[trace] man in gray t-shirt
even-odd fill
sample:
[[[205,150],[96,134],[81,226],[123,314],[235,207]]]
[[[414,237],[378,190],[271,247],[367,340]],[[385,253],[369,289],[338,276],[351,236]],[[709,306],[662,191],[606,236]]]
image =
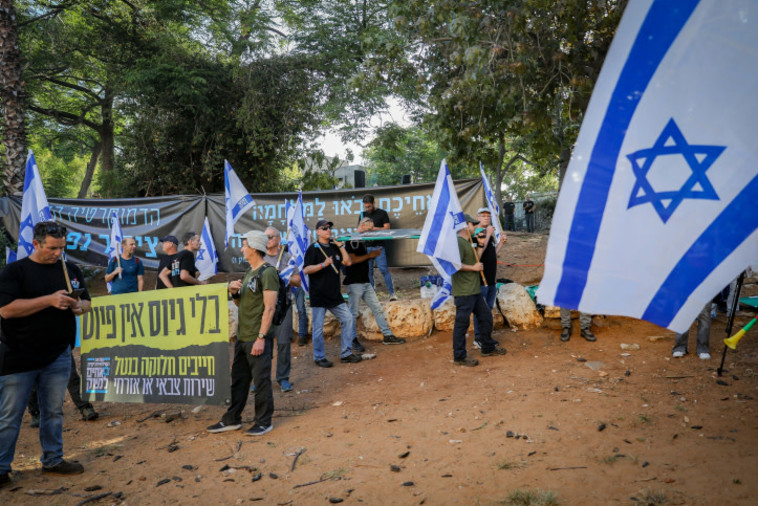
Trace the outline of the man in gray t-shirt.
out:
[[[291,304],[277,332],[277,355],[276,378],[283,392],[289,392],[294,388],[289,380],[289,375],[291,367],[291,353],[290,346],[293,335],[292,305]],[[288,266],[290,255],[281,244],[281,234],[275,227],[269,227],[264,231],[268,238],[267,251],[264,260],[280,272]],[[290,279],[289,286],[300,287],[300,281],[298,273],[293,273]],[[288,298],[292,296],[288,290]]]

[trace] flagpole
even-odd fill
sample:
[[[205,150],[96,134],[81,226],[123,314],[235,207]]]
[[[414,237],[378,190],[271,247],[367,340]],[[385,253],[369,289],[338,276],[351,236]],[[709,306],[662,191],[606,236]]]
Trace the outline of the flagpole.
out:
[[[730,313],[725,331],[727,336],[731,334],[737,309],[739,306],[739,300],[744,279],[745,273],[743,270],[738,279],[735,289],[735,296],[732,305],[730,309]],[[725,343],[719,368],[717,370],[717,375],[721,378],[724,368],[723,368],[727,351],[727,344]]]
[[[69,294],[73,292],[73,291],[69,276],[66,266],[64,257],[65,256],[61,255],[61,262],[64,275],[64,276]]]
[[[477,263],[479,263],[479,256],[476,251],[476,248],[473,243],[473,239],[471,235],[471,233],[467,225],[466,229],[468,237],[469,237],[469,243],[471,246],[477,260]],[[484,286],[488,286],[488,285],[484,276],[483,270],[478,272],[480,272],[481,279]]]

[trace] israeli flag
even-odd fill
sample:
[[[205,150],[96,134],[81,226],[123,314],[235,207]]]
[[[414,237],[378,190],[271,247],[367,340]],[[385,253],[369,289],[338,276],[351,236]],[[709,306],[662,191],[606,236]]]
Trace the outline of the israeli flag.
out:
[[[500,220],[500,210],[494,193],[489,183],[488,179],[480,161],[480,169],[485,196],[488,208],[489,208],[491,216],[491,223],[495,230],[494,235],[496,242],[499,243],[502,234],[502,230]]]
[[[107,252],[109,262],[113,259],[117,259],[122,253],[121,245],[123,238],[123,236],[117,212],[113,211],[111,215],[111,227],[109,245]],[[111,293],[112,281],[107,284],[108,293]],[[119,279],[123,278],[119,272]]]
[[[33,152],[29,150],[25,171],[25,179],[24,183],[18,240],[17,259],[20,260],[28,256],[34,251],[33,240],[33,229],[38,222],[53,220]]]
[[[432,301],[432,310],[440,306],[450,296],[451,284],[451,276],[460,269],[461,265],[460,253],[458,247],[457,232],[466,227],[465,219],[446,160],[442,159],[430,205],[418,243],[417,252],[427,255],[445,281],[443,287]],[[444,290],[449,284],[450,290]]]
[[[6,265],[11,263],[17,260],[17,256],[15,251],[8,246],[6,246]]]
[[[289,249],[291,270],[285,281],[289,282],[289,275],[296,270],[300,273],[302,288],[308,293],[308,279],[302,272],[304,265],[304,259],[305,253],[309,245],[309,231],[304,219],[304,210],[301,191],[298,195],[298,199],[296,204],[287,210],[287,244]]]
[[[256,205],[253,199],[247,191],[239,178],[234,171],[229,162],[225,160],[224,165],[225,191],[226,229],[225,246],[228,247],[229,240],[234,234],[234,225],[242,215]]]
[[[196,258],[196,266],[200,273],[198,280],[203,281],[217,274],[218,255],[212,235],[208,219],[206,215],[200,239],[201,245]]]
[[[702,1],[631,0],[626,10],[594,90],[562,188],[555,212],[547,252],[545,274],[537,294],[540,302],[597,314],[614,314],[641,318],[677,332],[686,331],[707,302],[758,257],[758,145],[755,134],[758,130],[758,4],[754,0]]]

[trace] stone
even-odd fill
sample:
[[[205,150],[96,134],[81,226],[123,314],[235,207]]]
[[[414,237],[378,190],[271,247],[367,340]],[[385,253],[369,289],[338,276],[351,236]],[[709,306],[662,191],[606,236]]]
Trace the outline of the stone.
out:
[[[620,345],[620,349],[629,351],[640,350],[640,348],[639,344],[633,343],[634,344],[621,343]]]
[[[559,319],[560,317],[560,308],[556,306],[544,306],[544,318],[547,319]]]
[[[433,317],[429,299],[405,299],[401,301],[386,302],[385,307],[385,315],[388,325],[395,336],[402,338],[408,338],[425,337],[429,335],[433,328]]]
[[[383,337],[372,311],[369,307],[362,305],[359,310],[359,316],[357,322],[357,328],[358,336],[366,340],[373,341],[381,341]]]
[[[228,301],[228,327],[229,339],[236,338],[237,334],[238,318],[238,308],[233,301]]]
[[[292,310],[293,312],[293,330],[295,335],[299,335],[299,313],[296,305],[293,300]],[[312,334],[312,316],[310,307],[306,305],[306,309],[308,324],[308,328],[306,334]]]
[[[497,298],[504,315],[511,327],[517,327],[523,330],[541,327],[543,318],[537,310],[536,306],[524,287],[516,283],[509,283],[501,286],[498,290]]]

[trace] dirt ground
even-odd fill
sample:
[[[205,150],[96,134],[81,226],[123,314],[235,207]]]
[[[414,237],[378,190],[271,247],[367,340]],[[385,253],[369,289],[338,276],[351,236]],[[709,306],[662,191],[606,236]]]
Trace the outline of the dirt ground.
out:
[[[576,334],[567,344],[557,340],[560,324],[555,320],[534,331],[499,330],[495,336],[509,351],[505,357],[481,358],[478,368],[453,367],[450,333],[439,333],[398,346],[367,345],[378,358],[355,365],[336,363],[332,370],[315,367],[310,347],[293,346],[293,392],[284,394],[275,387],[274,431],[260,438],[246,437],[241,431],[212,435],[203,430],[222,416],[222,407],[96,403],[101,419],[84,423],[68,398],[65,407],[64,444],[67,458],[83,463],[86,473],[71,477],[48,476],[40,471],[38,438],[26,415],[16,451],[13,486],[0,491],[0,504],[79,504],[94,498],[89,504],[244,504],[256,501],[271,505],[344,503],[385,504],[551,504],[572,505],[643,504],[730,505],[755,504],[758,493],[758,333],[754,329],[739,344],[737,352],[728,351],[723,377],[716,376],[722,352],[726,318],[721,314],[712,326],[711,361],[700,361],[693,353],[681,359],[670,358],[673,333],[648,323],[623,317],[595,317],[596,343],[587,343]],[[519,265],[501,267],[501,275],[524,284],[539,283],[547,236],[512,234],[500,260]],[[394,277],[406,296],[418,296],[414,283],[425,270],[394,270]],[[327,357],[336,360],[339,345],[333,340],[327,343]],[[252,401],[244,413],[245,429],[253,420]],[[753,313],[740,312],[736,327],[748,323]],[[532,502],[508,502],[518,490]],[[537,502],[538,492],[550,492],[555,501]],[[756,293],[754,278],[742,294]],[[638,344],[639,350],[622,350],[621,344]]]

